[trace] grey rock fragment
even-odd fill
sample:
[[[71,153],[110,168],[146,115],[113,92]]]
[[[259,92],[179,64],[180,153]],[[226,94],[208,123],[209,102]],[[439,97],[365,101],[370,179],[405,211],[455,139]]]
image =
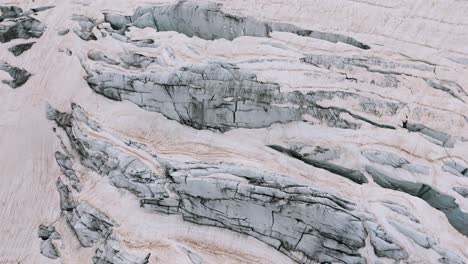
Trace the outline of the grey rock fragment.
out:
[[[41,225],[40,224],[38,232],[38,236],[42,239],[40,247],[40,250],[41,254],[49,258],[53,259],[57,259],[60,255],[54,243],[53,244],[53,240],[60,239],[60,235],[57,232],[53,226],[49,226]]]
[[[96,40],[97,40],[97,36],[93,33],[93,29],[97,26],[96,21],[90,18],[84,16],[78,15],[73,15],[72,20],[77,22],[82,30],[74,30],[75,34],[85,41]]]
[[[121,249],[120,242],[113,238],[109,238],[102,244],[96,250],[95,256],[93,258],[93,263],[96,264],[145,264],[149,263],[150,253],[144,258],[139,257],[131,255],[127,253]]]
[[[8,50],[16,56],[18,56],[25,52],[26,51],[32,48],[32,47],[35,43],[36,42],[31,42],[29,43],[25,43],[16,45],[9,48]]]
[[[52,226],[40,225],[38,229],[38,237],[44,240],[51,238],[54,239],[60,239],[60,236],[56,230],[55,227]]]
[[[0,70],[7,72],[13,79],[14,80],[2,80],[2,83],[8,84],[13,89],[17,88],[21,86],[27,82],[31,76],[29,72],[24,69],[15,67],[5,62],[0,62]]]
[[[0,6],[0,22],[4,21],[6,19],[12,18],[16,18],[20,17],[23,12],[24,11],[20,8],[15,6]]]
[[[64,29],[59,31],[58,30],[58,35],[62,36],[66,35],[71,31],[68,29]]]
[[[59,52],[63,52],[64,53],[68,56],[71,56],[73,53],[70,49],[66,48],[59,48]]]
[[[276,145],[272,145],[268,146],[275,150],[288,155],[292,157],[300,160],[307,164],[311,165],[318,168],[324,169],[330,172],[341,176],[349,179],[356,183],[361,184],[368,182],[367,178],[360,172],[356,170],[349,169],[326,161],[316,160],[309,157],[305,157],[301,154],[295,151]]]
[[[107,13],[105,15],[105,21],[110,23],[114,29],[123,34],[127,28],[132,25],[140,28],[147,27],[153,27],[160,31],[175,31],[186,35],[190,37],[196,36],[206,40],[213,40],[222,38],[230,40],[243,36],[268,37],[272,31],[288,32],[300,36],[313,38],[323,40],[334,43],[340,42],[363,49],[371,49],[368,45],[362,43],[350,37],[338,34],[308,30],[287,23],[269,22],[264,22],[248,16],[244,17],[226,13],[221,10],[222,4],[212,3],[202,3],[194,1],[180,1],[179,3],[170,5],[164,5],[152,7],[138,8],[133,16],[124,16]]]
[[[206,263],[203,258],[194,252],[184,247],[180,247],[180,248],[187,256],[191,262],[193,264],[204,264]]]
[[[64,128],[70,128],[71,126],[72,115],[68,113],[63,113],[55,109],[51,106],[48,104],[47,103],[46,115],[47,119],[54,121],[61,127]]]
[[[375,182],[382,187],[385,188],[403,192],[413,196],[418,197],[425,201],[434,208],[444,213],[451,225],[463,235],[468,236],[468,213],[462,211],[458,204],[456,203],[454,198],[446,194],[440,192],[425,184],[412,182],[408,181],[398,180],[384,174],[385,173],[371,166],[366,166],[366,171],[371,174]]]
[[[466,187],[453,187],[453,190],[465,198],[468,198],[468,188]]]
[[[59,178],[56,183],[56,186],[58,191],[60,195],[60,206],[62,210],[66,211],[70,211],[74,210],[75,206],[75,203],[73,199],[71,191],[68,186],[69,185],[64,184],[62,180]]]
[[[60,255],[56,247],[51,239],[47,239],[42,241],[40,246],[40,250],[41,254],[51,259],[55,259],[59,258]]]
[[[379,257],[385,257],[393,259],[397,261],[403,260],[409,257],[408,253],[394,242],[390,236],[386,233],[382,226],[372,222],[366,221],[366,225],[368,229],[371,243],[374,248],[375,254]]]
[[[8,21],[0,23],[0,43],[5,43],[18,38],[24,39],[37,38],[41,37],[46,28],[44,24],[37,20],[31,17],[22,17],[12,21]]]

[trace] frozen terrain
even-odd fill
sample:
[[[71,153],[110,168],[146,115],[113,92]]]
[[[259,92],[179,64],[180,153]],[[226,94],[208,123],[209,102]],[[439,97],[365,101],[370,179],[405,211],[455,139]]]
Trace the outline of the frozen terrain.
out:
[[[100,263],[133,264],[156,263],[199,264],[236,263],[342,263],[352,264],[421,263],[468,264],[468,76],[468,2],[460,0],[301,0],[291,1],[241,0],[237,1],[79,0],[2,0],[0,8],[0,263]]]

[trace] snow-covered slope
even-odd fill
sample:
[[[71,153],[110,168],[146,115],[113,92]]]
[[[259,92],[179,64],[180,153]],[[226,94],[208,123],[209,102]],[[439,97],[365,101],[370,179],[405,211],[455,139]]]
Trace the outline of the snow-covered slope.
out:
[[[0,263],[444,263],[468,263],[468,41],[468,2],[459,0],[391,1],[370,0],[224,1],[88,0],[1,1],[0,6],[0,214]]]

